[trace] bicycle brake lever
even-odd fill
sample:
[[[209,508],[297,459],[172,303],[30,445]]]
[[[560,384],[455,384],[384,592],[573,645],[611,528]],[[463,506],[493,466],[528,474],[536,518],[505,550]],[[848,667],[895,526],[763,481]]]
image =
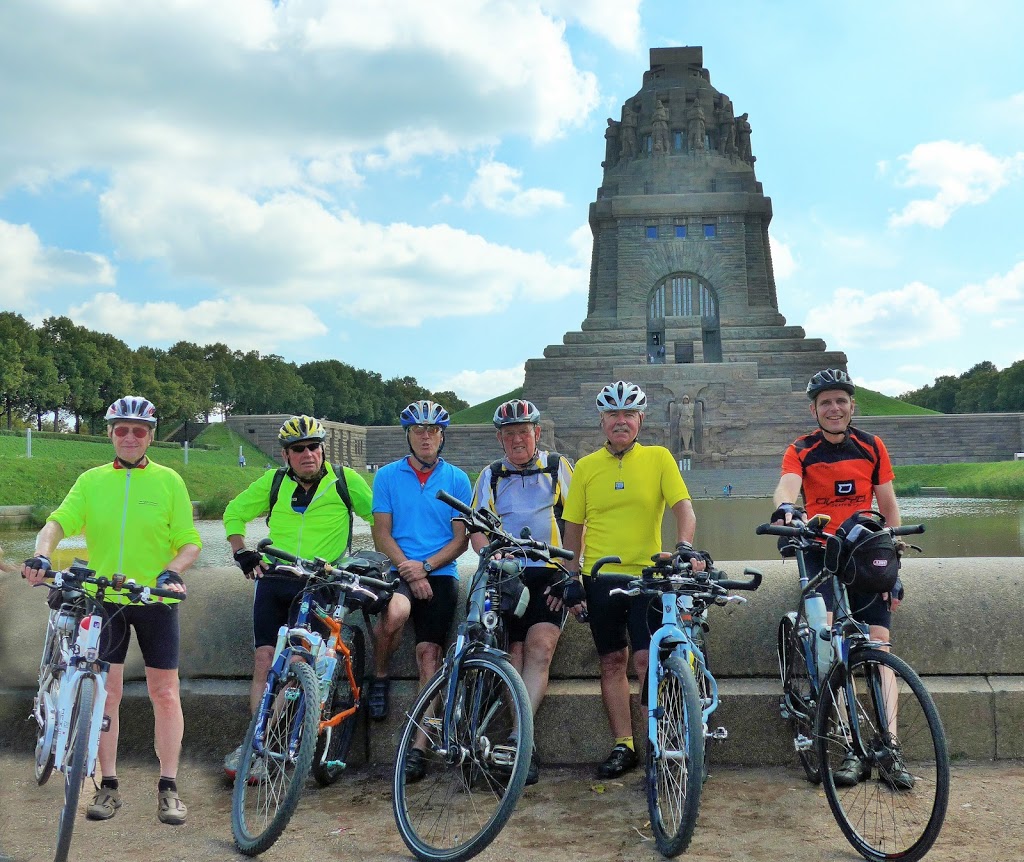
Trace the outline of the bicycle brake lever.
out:
[[[630,589],[614,588],[609,591],[609,595],[619,594],[634,597],[640,595],[641,590],[637,588]]]

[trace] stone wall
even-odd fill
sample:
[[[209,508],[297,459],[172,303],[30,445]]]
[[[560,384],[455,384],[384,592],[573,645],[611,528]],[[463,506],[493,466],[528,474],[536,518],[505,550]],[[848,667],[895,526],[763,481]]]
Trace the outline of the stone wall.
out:
[[[367,465],[366,442],[366,429],[361,426],[321,419],[327,431],[325,442],[326,459],[332,463],[341,463],[354,469],[365,470]],[[261,415],[234,415],[225,420],[230,428],[265,453],[271,462],[279,464],[281,447],[278,441],[278,433],[282,424],[289,418],[291,414]]]

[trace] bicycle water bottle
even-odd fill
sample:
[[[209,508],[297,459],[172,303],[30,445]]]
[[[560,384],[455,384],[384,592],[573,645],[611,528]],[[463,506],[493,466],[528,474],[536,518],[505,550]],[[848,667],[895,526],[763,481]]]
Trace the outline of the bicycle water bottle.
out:
[[[335,650],[331,647],[327,647],[323,652],[323,658],[317,664],[317,670],[320,687],[320,700],[322,705],[326,702],[337,663],[337,655]]]
[[[805,599],[805,611],[808,625],[813,635],[812,650],[816,664],[819,684],[823,681],[831,664],[831,650],[828,642],[824,640],[822,636],[827,630],[827,612],[824,600],[819,593],[813,592],[807,595]]]

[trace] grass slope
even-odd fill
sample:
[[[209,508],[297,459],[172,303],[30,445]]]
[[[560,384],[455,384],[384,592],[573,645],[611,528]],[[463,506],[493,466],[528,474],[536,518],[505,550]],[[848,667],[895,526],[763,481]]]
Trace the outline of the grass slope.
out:
[[[920,495],[922,487],[945,487],[952,496],[1024,499],[1024,460],[1003,462],[930,465],[908,465],[895,468],[896,479],[894,484],[898,494],[906,496]]]
[[[866,416],[901,415],[939,415],[937,411],[932,410],[858,386],[855,398],[858,414]]]
[[[462,425],[469,424],[491,424],[495,410],[502,402],[515,398],[522,398],[524,388],[520,387],[508,393],[470,407],[453,414],[451,418],[452,424]]]

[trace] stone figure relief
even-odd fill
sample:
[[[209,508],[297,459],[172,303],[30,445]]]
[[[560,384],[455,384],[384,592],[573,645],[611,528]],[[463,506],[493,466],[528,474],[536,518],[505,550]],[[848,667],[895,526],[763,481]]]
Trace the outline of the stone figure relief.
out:
[[[622,159],[635,157],[637,153],[637,113],[629,102],[623,105],[622,118],[620,126],[620,146],[619,155]]]
[[[719,111],[719,152],[724,155],[731,156],[736,154],[736,133],[734,111],[732,103],[728,97],[723,95],[721,107]]]
[[[654,153],[668,153],[671,149],[669,134],[669,116],[663,100],[656,100],[652,123],[652,149]]]
[[[705,151],[706,131],[706,121],[704,112],[699,100],[695,100],[687,109],[687,147],[692,151]]]
[[[704,452],[703,438],[706,434],[706,429],[703,429],[703,400],[693,401],[689,395],[685,394],[678,401],[673,399],[668,406],[670,448],[678,455],[687,456]]]
[[[751,126],[748,120],[748,113],[743,113],[735,120],[735,127],[736,145],[739,158],[748,162],[753,163],[754,159],[751,148]]]
[[[611,118],[608,118],[605,134],[606,142],[606,155],[602,167],[611,167],[617,164],[619,156],[620,138],[620,123]]]

